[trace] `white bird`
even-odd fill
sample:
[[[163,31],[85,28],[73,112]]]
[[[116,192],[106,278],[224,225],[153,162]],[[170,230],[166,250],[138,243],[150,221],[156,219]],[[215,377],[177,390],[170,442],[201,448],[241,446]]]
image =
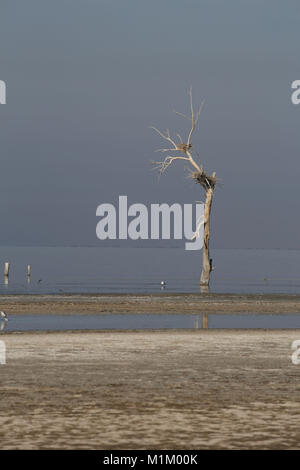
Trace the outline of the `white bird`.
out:
[[[161,281],[161,285],[163,288],[166,284],[166,282],[165,281]]]
[[[4,311],[0,311],[0,331],[4,330],[4,329],[6,325],[6,323],[8,320],[6,313]]]

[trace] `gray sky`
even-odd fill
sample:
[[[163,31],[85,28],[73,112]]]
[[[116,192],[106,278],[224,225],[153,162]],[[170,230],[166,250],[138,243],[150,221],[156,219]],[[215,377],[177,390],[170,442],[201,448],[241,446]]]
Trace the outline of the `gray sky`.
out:
[[[220,248],[242,247],[299,248],[299,132],[300,106],[292,106],[290,86],[293,80],[300,79],[299,50],[300,6],[298,0],[184,0],[114,0],[1,0],[0,33],[0,79],[7,83],[7,105],[0,105],[1,170],[0,175],[0,244],[102,244],[96,237],[96,207],[103,202],[115,202],[120,194],[128,195],[129,203],[190,202],[203,198],[200,188],[187,179],[180,162],[159,180],[151,168],[151,161],[159,156],[153,152],[163,143],[147,126],[153,125],[183,133],[187,123],[172,112],[174,108],[183,112],[187,111],[189,85],[193,86],[195,104],[205,98],[205,105],[200,121],[200,130],[194,136],[193,142],[207,171],[215,170],[223,184],[216,192],[213,209],[213,246]]]

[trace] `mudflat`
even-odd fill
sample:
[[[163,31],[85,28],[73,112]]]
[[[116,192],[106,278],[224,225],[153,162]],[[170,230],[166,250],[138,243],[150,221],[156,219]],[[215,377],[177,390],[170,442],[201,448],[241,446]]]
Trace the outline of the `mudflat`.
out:
[[[161,293],[161,294],[98,294],[24,295],[1,295],[1,309],[13,314],[79,314],[142,313],[268,313],[300,313],[300,295],[283,294],[176,294]]]
[[[291,342],[300,338],[300,330],[200,330],[101,332],[19,333],[3,333],[0,337],[6,343],[7,363],[0,366],[0,448],[5,449],[300,449],[300,366],[293,365],[291,359]]]

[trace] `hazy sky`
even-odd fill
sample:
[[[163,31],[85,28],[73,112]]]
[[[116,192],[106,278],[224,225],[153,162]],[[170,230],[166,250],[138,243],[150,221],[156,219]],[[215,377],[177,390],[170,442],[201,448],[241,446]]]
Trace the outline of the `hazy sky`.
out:
[[[266,247],[299,248],[300,107],[291,104],[291,82],[300,78],[299,46],[300,5],[298,0],[151,0],[0,0],[0,79],[7,83],[7,105],[0,105],[1,170],[0,175],[0,244],[102,244],[95,235],[97,206],[104,202],[115,202],[120,194],[128,195],[129,203],[190,202],[204,198],[200,188],[187,179],[182,165],[178,163],[159,180],[151,168],[151,160],[158,158],[154,150],[162,146],[160,139],[148,127],[152,125],[184,133],[187,123],[171,111],[175,109],[183,112],[187,111],[189,85],[193,86],[195,104],[206,98],[198,132],[194,134],[193,143],[200,155],[205,169],[217,172],[223,185],[216,191],[213,208],[213,246],[218,248],[235,247]]]

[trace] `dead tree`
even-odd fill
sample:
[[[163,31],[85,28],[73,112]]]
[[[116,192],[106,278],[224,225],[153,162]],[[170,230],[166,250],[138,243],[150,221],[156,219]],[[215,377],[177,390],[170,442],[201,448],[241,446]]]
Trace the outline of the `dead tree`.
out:
[[[191,121],[191,127],[185,142],[180,135],[176,133],[176,139],[172,138],[169,129],[163,132],[154,127],[152,127],[160,136],[171,144],[169,148],[158,149],[157,152],[171,153],[165,157],[163,161],[153,162],[159,171],[160,177],[174,161],[181,160],[187,162],[190,171],[190,175],[195,182],[201,185],[204,190],[206,195],[204,213],[204,219],[203,223],[204,227],[203,257],[202,270],[200,281],[200,285],[205,286],[209,286],[210,276],[212,269],[212,261],[210,257],[209,247],[210,235],[210,219],[211,209],[214,191],[217,181],[216,173],[214,171],[210,176],[205,172],[200,162],[198,164],[192,154],[192,148],[191,139],[198,123],[199,118],[204,102],[202,102],[199,109],[196,113],[193,105],[192,92],[190,88],[190,110],[191,116],[176,112],[178,114]]]

